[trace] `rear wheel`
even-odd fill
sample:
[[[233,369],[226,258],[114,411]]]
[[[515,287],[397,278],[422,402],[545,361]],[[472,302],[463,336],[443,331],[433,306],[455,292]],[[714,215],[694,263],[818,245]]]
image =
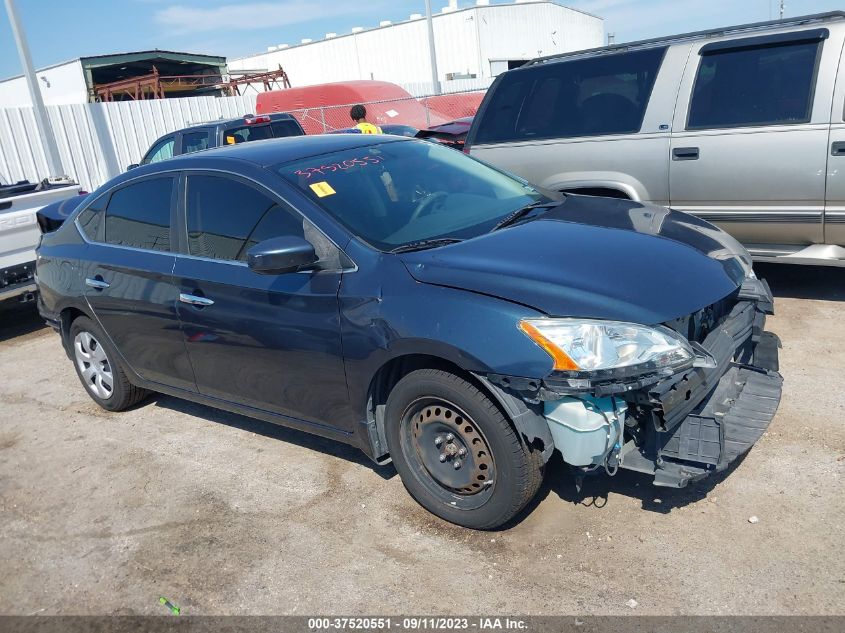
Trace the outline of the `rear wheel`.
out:
[[[116,353],[103,332],[96,323],[87,317],[80,316],[71,323],[69,334],[75,368],[80,380],[89,394],[102,408],[112,411],[121,411],[135,404],[147,396],[149,392],[130,383],[125,373],[116,360]]]
[[[441,370],[424,369],[412,372],[399,381],[389,395],[386,410],[386,436],[391,456],[407,490],[425,508],[447,521],[475,529],[493,529],[513,518],[535,495],[542,481],[542,462],[540,453],[529,449],[494,402],[472,384],[460,377]]]

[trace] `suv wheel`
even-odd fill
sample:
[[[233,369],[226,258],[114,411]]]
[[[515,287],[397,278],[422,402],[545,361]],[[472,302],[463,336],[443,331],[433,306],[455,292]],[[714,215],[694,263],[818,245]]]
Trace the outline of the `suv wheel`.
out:
[[[475,529],[493,529],[513,518],[535,495],[542,481],[542,461],[539,452],[528,449],[497,405],[467,380],[445,371],[425,369],[412,372],[399,381],[389,395],[386,410],[386,439],[394,464],[407,490],[425,508],[449,522]]]
[[[73,352],[74,367],[80,380],[91,397],[103,408],[110,411],[120,411],[132,406],[144,398],[149,392],[130,383],[123,369],[116,361],[116,353],[99,327],[89,318],[81,316],[73,321],[69,334]]]

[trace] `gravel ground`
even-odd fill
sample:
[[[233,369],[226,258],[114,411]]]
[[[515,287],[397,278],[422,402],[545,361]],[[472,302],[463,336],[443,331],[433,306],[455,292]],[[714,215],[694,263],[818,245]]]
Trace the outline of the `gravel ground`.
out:
[[[356,449],[161,395],[121,415],[103,412],[85,395],[53,331],[42,326],[31,308],[2,311],[0,320],[0,614],[165,614],[157,598],[166,595],[188,614],[658,614],[845,614],[845,555],[843,549],[845,442],[845,269],[760,266],[777,295],[777,313],[768,326],[782,338],[781,368],[786,380],[782,405],[768,432],[732,473],[679,492],[652,487],[648,477],[621,471],[617,477],[586,480],[582,494],[576,494],[571,476],[559,461],[553,461],[538,501],[510,529],[486,534],[457,528],[428,515],[408,496],[392,467],[376,467]]]

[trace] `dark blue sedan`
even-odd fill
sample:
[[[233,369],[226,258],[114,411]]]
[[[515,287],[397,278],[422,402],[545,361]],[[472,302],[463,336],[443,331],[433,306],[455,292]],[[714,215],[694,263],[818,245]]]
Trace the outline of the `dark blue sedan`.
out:
[[[382,136],[326,135],[264,141],[204,152],[134,169],[91,193],[58,229],[46,222],[37,262],[40,312],[57,331],[86,391],[104,409],[116,411],[135,405],[153,390],[315,433],[357,446],[379,464],[392,460],[410,494],[426,508],[448,521],[479,529],[495,528],[512,519],[538,491],[546,462],[556,449],[573,470],[577,484],[586,474],[630,469],[649,474],[657,485],[679,487],[728,466],[760,437],[775,414],[781,391],[776,338],[763,330],[773,300],[766,284],[755,278],[747,252],[729,235],[692,216],[638,202],[549,193],[450,149],[423,141]]]

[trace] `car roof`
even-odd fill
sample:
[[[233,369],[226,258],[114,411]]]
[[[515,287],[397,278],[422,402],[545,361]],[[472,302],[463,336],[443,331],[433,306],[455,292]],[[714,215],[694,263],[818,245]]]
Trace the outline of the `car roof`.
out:
[[[263,140],[219,147],[179,156],[161,162],[172,168],[178,165],[182,166],[196,158],[209,159],[217,158],[236,159],[252,163],[264,167],[318,155],[394,142],[413,142],[414,138],[385,135],[332,134],[308,135]]]

